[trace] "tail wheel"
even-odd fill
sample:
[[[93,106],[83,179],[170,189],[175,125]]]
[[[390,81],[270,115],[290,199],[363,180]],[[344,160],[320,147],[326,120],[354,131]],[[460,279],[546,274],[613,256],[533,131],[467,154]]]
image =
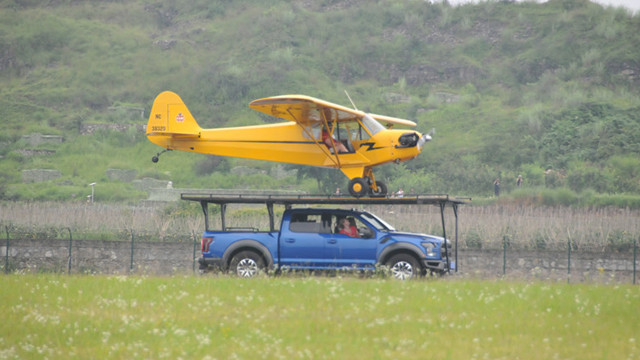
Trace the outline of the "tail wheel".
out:
[[[369,191],[369,186],[365,178],[356,177],[358,178],[351,179],[348,185],[348,189],[350,194],[354,197],[359,198],[365,196]]]
[[[380,181],[376,181],[375,183],[377,188],[377,191],[372,188],[369,189],[369,195],[372,197],[384,197],[387,195],[388,191],[386,184]]]
[[[248,251],[242,251],[235,255],[232,259],[229,265],[229,271],[236,275],[240,277],[250,278],[255,276],[259,273],[265,269],[265,265],[264,261],[260,255],[253,251],[246,250]]]

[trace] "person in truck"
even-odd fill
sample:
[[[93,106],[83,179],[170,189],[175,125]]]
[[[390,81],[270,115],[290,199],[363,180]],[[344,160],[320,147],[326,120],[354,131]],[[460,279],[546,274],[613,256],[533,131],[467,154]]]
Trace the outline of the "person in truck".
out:
[[[340,233],[343,234],[347,235],[351,237],[360,237],[357,229],[355,225],[353,225],[349,219],[345,217],[340,220]]]

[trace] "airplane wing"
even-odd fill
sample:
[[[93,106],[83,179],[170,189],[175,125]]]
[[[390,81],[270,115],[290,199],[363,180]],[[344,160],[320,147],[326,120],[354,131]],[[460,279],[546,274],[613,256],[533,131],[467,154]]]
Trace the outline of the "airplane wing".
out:
[[[272,116],[295,122],[305,124],[322,121],[322,112],[327,116],[329,121],[345,122],[352,121],[365,116],[364,112],[352,109],[339,105],[312,97],[301,95],[283,95],[255,100],[250,103],[248,107]],[[407,126],[416,126],[415,122],[380,115],[368,114],[378,121]]]
[[[373,114],[369,113],[368,115],[370,116],[376,120],[382,123],[399,125],[403,126],[414,127],[417,125],[415,122],[408,120],[391,117],[386,116],[382,115]]]

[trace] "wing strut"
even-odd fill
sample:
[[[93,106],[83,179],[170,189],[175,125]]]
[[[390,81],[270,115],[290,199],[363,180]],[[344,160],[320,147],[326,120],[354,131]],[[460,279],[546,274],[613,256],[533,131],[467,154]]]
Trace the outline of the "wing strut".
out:
[[[289,109],[287,111],[296,122],[309,137],[310,139],[314,139],[316,143],[319,147],[325,154],[330,159],[340,168],[341,166],[338,158],[337,155],[336,156],[334,160],[333,156],[332,158],[330,153],[323,144],[320,144],[314,137],[306,128],[306,127],[302,125],[300,121],[296,118],[294,114],[293,115]],[[337,154],[337,150],[336,149],[332,138],[332,142],[334,153],[335,154]],[[325,120],[325,124],[326,126],[326,122]]]
[[[325,114],[324,108],[320,111],[323,123],[323,124],[326,128],[332,145],[333,151],[338,168],[340,169],[341,167],[340,161],[338,155],[338,151],[335,145],[335,143],[333,137],[331,133],[329,133],[329,127],[327,118]],[[336,114],[336,118],[334,121],[334,125],[337,129],[337,112]]]

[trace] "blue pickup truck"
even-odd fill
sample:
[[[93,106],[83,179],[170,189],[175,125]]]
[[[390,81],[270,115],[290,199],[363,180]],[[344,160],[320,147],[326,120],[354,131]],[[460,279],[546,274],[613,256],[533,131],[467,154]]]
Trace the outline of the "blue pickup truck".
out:
[[[215,268],[236,274],[241,277],[252,277],[262,271],[281,270],[343,270],[352,271],[373,270],[380,265],[387,266],[393,277],[403,280],[421,276],[428,272],[441,274],[448,271],[451,263],[447,251],[451,249],[450,241],[446,241],[447,246],[443,247],[444,237],[398,231],[379,217],[367,211],[321,208],[289,208],[284,211],[279,231],[273,226],[274,231],[259,231],[255,229],[226,229],[226,231],[206,231],[203,235],[201,243],[202,256],[199,261],[201,271]],[[341,233],[339,225],[344,219],[357,228],[357,236],[351,236]]]

